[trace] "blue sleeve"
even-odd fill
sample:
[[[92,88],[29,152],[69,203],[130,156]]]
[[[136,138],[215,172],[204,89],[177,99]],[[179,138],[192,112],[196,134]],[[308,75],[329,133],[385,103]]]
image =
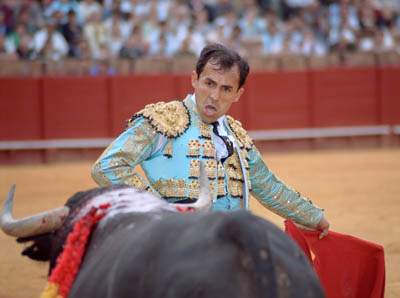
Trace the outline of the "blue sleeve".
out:
[[[251,193],[261,204],[270,210],[286,219],[308,226],[317,225],[324,215],[324,211],[311,203],[311,201],[305,198],[278,179],[265,163],[257,149],[253,146],[249,153],[249,170],[251,186]]]
[[[159,195],[139,173],[134,170],[135,166],[140,165],[142,161],[148,159],[152,154],[158,139],[158,134],[148,122],[146,119],[139,117],[131,126],[109,145],[103,153],[95,163],[92,169],[92,176],[96,183],[102,186],[114,184],[126,184],[141,189],[149,190],[159,196]]]

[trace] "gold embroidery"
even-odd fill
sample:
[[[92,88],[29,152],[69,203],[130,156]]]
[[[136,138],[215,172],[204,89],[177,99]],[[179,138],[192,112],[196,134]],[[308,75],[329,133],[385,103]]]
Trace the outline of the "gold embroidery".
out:
[[[218,161],[218,166],[217,164],[218,170],[218,179],[224,179],[225,175],[224,174],[224,169],[221,161]]]
[[[197,157],[201,154],[199,154],[200,148],[201,145],[199,140],[195,139],[193,139],[189,141],[188,146],[188,152],[187,157]]]
[[[201,124],[200,122],[198,126],[199,128],[200,134],[200,138],[211,139],[211,127],[210,125],[203,122]]]
[[[239,158],[236,152],[233,153],[227,160],[226,162],[228,166],[227,169],[226,168],[228,178],[232,179],[237,180],[243,181],[243,175],[241,167]]]
[[[230,179],[228,181],[228,189],[232,197],[242,197],[242,184],[244,184],[240,181],[238,181]]]
[[[163,180],[165,179],[160,179],[152,183],[152,187],[157,191],[160,193],[163,198],[179,198],[186,197],[186,194],[188,186],[185,180],[186,179],[181,179],[177,180],[169,179]]]
[[[222,197],[226,195],[226,189],[225,180],[223,179],[219,180],[218,181],[218,197]]]
[[[145,190],[149,187],[148,186],[142,179],[142,178],[135,174],[131,176],[126,180],[127,184],[133,187],[135,187],[139,189]]]
[[[172,140],[170,139],[169,139],[166,146],[165,147],[163,154],[165,156],[169,158],[172,158],[173,150],[172,144]]]
[[[236,136],[238,141],[241,148],[243,147],[247,150],[251,149],[253,143],[251,138],[248,135],[246,131],[242,126],[240,122],[232,118],[231,116],[227,116],[227,119],[230,126],[232,130]]]
[[[225,162],[227,164],[226,169],[226,173],[228,180],[228,190],[229,192],[232,197],[242,197],[242,188],[244,180],[243,177],[242,169],[241,169],[239,157],[235,151]]]
[[[194,198],[198,198],[200,193],[200,181],[196,180],[192,180],[189,185],[189,190],[188,197],[194,199]]]
[[[158,103],[146,105],[144,109],[135,114],[129,122],[128,124],[128,128],[132,126],[132,124],[137,117],[142,116],[149,120],[152,126],[154,126],[157,131],[167,137],[175,138],[183,134],[190,125],[189,113],[183,102],[179,101],[173,101],[168,103],[162,102],[158,102]]]
[[[200,176],[200,160],[198,159],[194,159],[190,162],[189,167],[190,165],[190,174],[189,178],[199,178]]]
[[[205,158],[215,158],[215,149],[214,145],[211,141],[205,140],[202,146],[203,148],[202,152],[202,156]]]
[[[205,163],[205,169],[209,180],[215,180],[216,178],[216,169],[217,171],[216,161],[214,160],[207,160]]]
[[[101,158],[99,158],[99,159],[95,164],[92,171],[94,175],[95,180],[99,185],[103,186],[107,186],[112,184],[112,181],[102,172],[101,163]]]

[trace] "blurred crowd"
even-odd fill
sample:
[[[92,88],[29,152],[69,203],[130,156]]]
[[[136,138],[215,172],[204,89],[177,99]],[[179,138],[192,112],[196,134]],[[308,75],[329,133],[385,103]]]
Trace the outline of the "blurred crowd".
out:
[[[205,44],[212,42],[219,42],[237,50],[244,56],[261,55],[300,54],[307,56],[322,56],[334,52],[340,53],[360,51],[378,53],[391,51],[400,53],[400,0],[342,0],[338,1],[320,0],[250,0],[238,1],[216,0],[79,0],[0,0],[0,59],[55,61],[65,58],[92,59],[197,56]]]

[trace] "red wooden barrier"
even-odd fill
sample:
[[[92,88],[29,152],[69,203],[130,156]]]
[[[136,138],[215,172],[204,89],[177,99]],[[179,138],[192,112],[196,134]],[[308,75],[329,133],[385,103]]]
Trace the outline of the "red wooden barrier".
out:
[[[173,76],[165,75],[134,75],[130,76],[118,76],[111,78],[111,91],[110,95],[111,103],[110,111],[111,117],[111,136],[118,136],[123,130],[125,128],[126,120],[130,119],[132,115],[142,109],[147,104],[162,101],[168,102],[176,98],[176,91],[175,80]]]
[[[317,127],[332,126],[372,125],[379,124],[378,110],[377,73],[375,68],[349,68],[347,69],[331,69],[311,72],[312,83],[311,94],[314,101],[313,122],[313,126]]]
[[[383,123],[392,124],[400,124],[400,68],[381,68],[380,71],[380,97],[382,106],[381,113],[381,119]]]
[[[195,91],[194,90],[191,83],[191,75],[189,74],[176,74],[178,75],[174,75],[176,91],[175,98],[177,99],[181,99],[185,98],[187,94],[191,94]]]
[[[44,77],[40,79],[26,78],[0,78],[0,141],[49,139],[114,137],[120,134],[125,126],[125,121],[147,104],[161,100],[166,101],[183,98],[193,91],[189,75],[140,75],[105,77]],[[246,129],[251,130],[363,125],[400,124],[400,99],[399,68],[350,68],[348,69],[334,69],[305,72],[263,73],[251,73],[245,87],[245,91],[239,102],[233,104],[230,114],[241,121]]]
[[[108,120],[109,122],[108,103],[107,78],[103,77],[43,77],[44,127],[44,139],[51,139],[76,138],[85,138],[108,137]]]
[[[28,140],[42,139],[42,128],[41,91],[40,80],[32,78],[0,78],[0,140],[19,140],[23,139]]]
[[[306,72],[296,72],[274,73],[255,73],[250,75],[245,87],[247,94],[247,100],[246,105],[248,113],[248,124],[246,128],[252,130],[257,130],[283,128],[310,127],[309,92],[308,77]]]

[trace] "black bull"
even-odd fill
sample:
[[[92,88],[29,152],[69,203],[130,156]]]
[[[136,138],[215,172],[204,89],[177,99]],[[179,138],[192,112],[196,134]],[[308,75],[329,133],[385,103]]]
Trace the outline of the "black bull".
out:
[[[124,186],[112,186],[77,193],[65,203],[70,209],[69,214],[61,226],[55,231],[34,236],[26,236],[18,238],[19,242],[33,241],[33,244],[24,250],[23,254],[37,260],[50,261],[50,273],[53,268],[67,236],[81,212],[91,204],[112,200],[115,193],[124,203],[109,211],[108,215],[101,220],[92,235],[78,273],[70,291],[68,297],[103,297],[122,298],[126,297],[169,298],[266,297],[294,297],[303,298],[324,297],[319,281],[310,263],[293,241],[273,224],[246,211],[228,212],[206,212],[184,213],[177,212],[175,208],[147,193]],[[125,200],[128,191],[131,196],[129,200]]]

